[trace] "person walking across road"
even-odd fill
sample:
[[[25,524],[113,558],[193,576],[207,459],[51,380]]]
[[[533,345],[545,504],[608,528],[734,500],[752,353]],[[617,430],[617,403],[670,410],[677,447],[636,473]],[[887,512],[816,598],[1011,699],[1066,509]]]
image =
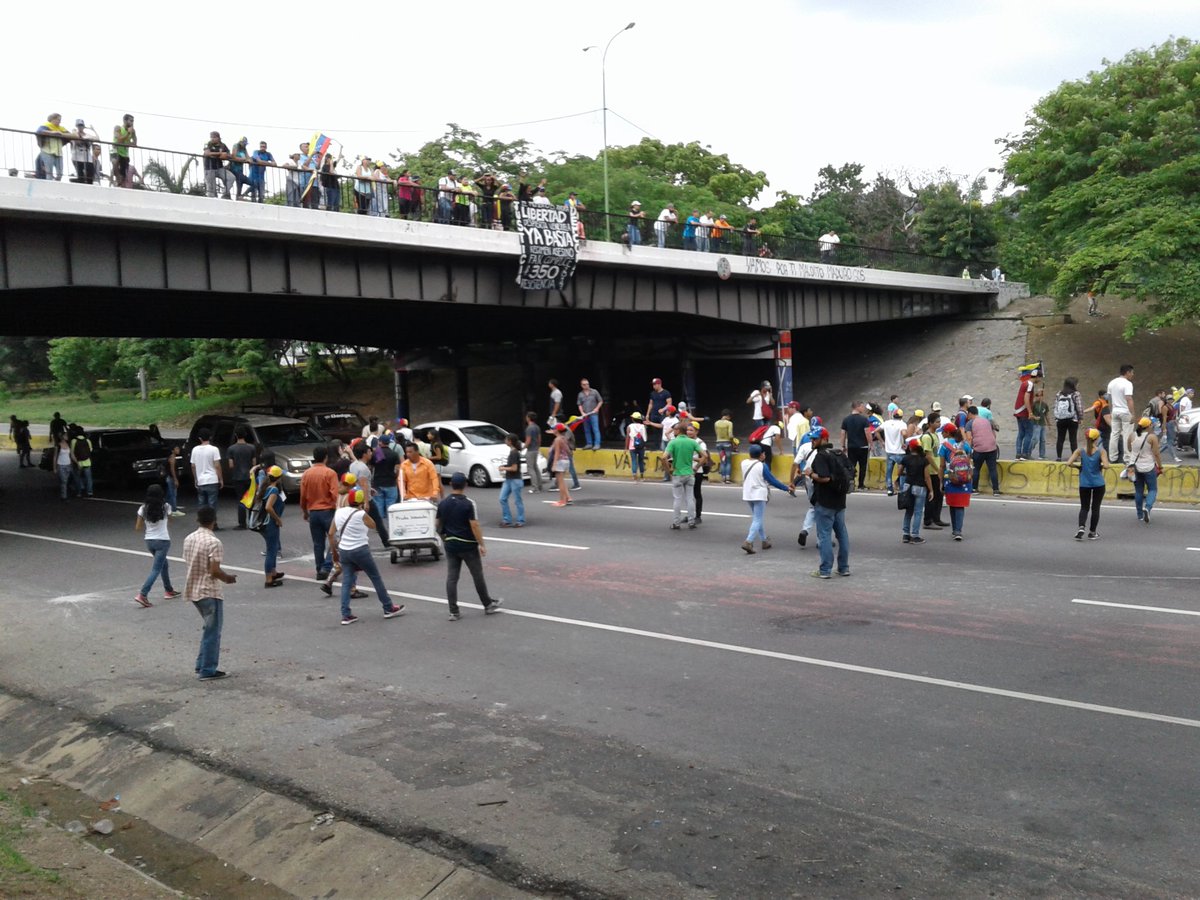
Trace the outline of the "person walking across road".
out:
[[[845,522],[846,498],[852,487],[850,475],[839,460],[828,450],[828,430],[822,428],[814,439],[817,451],[811,466],[810,477],[814,484],[814,514],[820,558],[818,570],[812,573],[813,577],[829,579],[832,574],[834,559],[832,540],[835,536],[838,544],[837,559],[837,573],[842,576],[850,576],[849,560],[850,546],[848,532]]]
[[[865,490],[865,481],[867,474],[870,443],[871,439],[868,433],[870,422],[866,415],[865,406],[861,401],[854,401],[851,406],[851,413],[843,421],[841,427],[841,447],[857,470],[857,490]]]
[[[754,541],[759,539],[761,550],[770,549],[772,545],[765,530],[765,511],[769,496],[770,486],[794,496],[794,488],[783,484],[771,472],[762,459],[762,447],[757,444],[751,444],[748,449],[749,457],[741,463],[742,487],[742,498],[749,506],[751,514],[751,522],[746,538],[741,547],[747,554],[755,554]]]
[[[467,480],[463,473],[455,473],[451,478],[451,494],[439,503],[436,515],[436,530],[442,536],[446,550],[447,568],[446,588],[450,621],[460,620],[457,588],[462,565],[466,565],[472,577],[477,594],[486,614],[498,613],[503,599],[494,597],[489,593],[481,562],[487,551],[479,523],[474,502],[465,495]]]
[[[1085,523],[1089,524],[1087,537],[1090,541],[1098,539],[1097,529],[1101,506],[1106,490],[1104,473],[1109,467],[1107,454],[1103,447],[1099,430],[1095,428],[1089,428],[1086,433],[1084,447],[1075,449],[1067,461],[1067,465],[1080,469],[1079,489],[1080,509],[1078,520],[1078,529],[1075,535],[1076,540],[1084,540]]]
[[[180,481],[179,477],[180,467],[183,463],[182,453],[183,449],[181,445],[173,442],[166,463],[164,475],[164,484],[166,501],[172,508],[171,517],[182,517],[185,513],[178,505],[177,500]]]
[[[901,461],[901,493],[910,495],[903,506],[904,512],[902,530],[902,543],[924,544],[926,540],[919,535],[927,497],[933,492],[929,468],[929,462],[918,439],[912,438],[907,442],[906,451]]]
[[[304,521],[308,523],[314,554],[314,564],[317,581],[323,580],[332,568],[332,547],[326,547],[326,538],[338,501],[338,476],[327,464],[328,447],[323,444],[314,447],[312,453],[313,463],[302,475],[300,485],[300,508]],[[363,450],[369,452],[369,448],[362,446]]]
[[[1135,496],[1135,507],[1139,521],[1146,525],[1150,525],[1150,516],[1157,494],[1157,477],[1163,472],[1158,439],[1152,432],[1152,421],[1147,417],[1142,417],[1136,424],[1134,433],[1130,435],[1126,443],[1128,467],[1134,480]]]
[[[566,482],[566,477],[572,466],[572,448],[568,439],[569,431],[565,423],[558,423],[547,433],[554,434],[554,440],[549,453],[551,470],[555,477],[560,498],[553,505],[557,507],[565,507],[573,502],[569,493]]]
[[[541,470],[541,430],[537,423],[537,414],[532,411],[528,411],[525,418],[524,439],[524,446],[526,466],[531,485],[529,493],[533,494],[540,493],[544,490]]]
[[[1000,496],[998,468],[998,444],[993,423],[979,415],[977,406],[968,406],[967,411],[967,421],[965,431],[971,447],[973,464],[972,491],[977,492],[984,465],[988,467],[993,496]]]
[[[713,424],[716,437],[715,446],[718,453],[719,463],[719,473],[723,484],[731,484],[733,447],[733,425],[730,409],[723,409],[720,418]]]
[[[673,501],[673,517],[671,530],[679,530],[684,522],[684,509],[686,504],[686,524],[689,529],[695,529],[696,508],[693,490],[694,474],[694,459],[698,451],[699,445],[695,439],[695,432],[693,428],[690,434],[685,434],[683,428],[676,425],[675,434],[668,443],[664,452],[664,462],[671,477]]]
[[[1056,459],[1061,461],[1063,457],[1064,443],[1069,439],[1071,453],[1074,454],[1078,447],[1078,430],[1082,415],[1082,398],[1077,388],[1078,380],[1072,376],[1064,380],[1062,388],[1055,397],[1052,411],[1056,427]]]
[[[148,488],[143,504],[138,508],[135,523],[135,530],[144,530],[146,546],[153,558],[151,571],[133,600],[145,609],[153,605],[147,597],[156,580],[161,576],[165,599],[173,599],[181,595],[172,588],[169,570],[168,554],[171,546],[168,525],[171,508],[165,501],[162,486],[152,483]]]
[[[211,444],[211,430],[203,427],[198,434],[199,443],[191,450],[190,462],[194,485],[197,493],[199,506],[207,506],[216,509],[220,490],[224,487],[224,478],[221,463],[221,454],[219,449]],[[221,528],[214,521],[213,530],[218,532]]]
[[[241,498],[250,486],[250,472],[257,460],[257,452],[255,446],[248,443],[245,426],[238,426],[235,432],[237,440],[227,450],[227,467],[232,488],[236,497]],[[247,529],[247,509],[240,501],[237,505],[237,530]]]
[[[277,570],[277,563],[281,545],[282,516],[285,504],[281,484],[283,471],[278,465],[267,468],[261,503],[266,515],[266,520],[262,532],[266,544],[264,562],[264,587],[270,588],[279,587],[285,576]]]
[[[706,442],[699,438],[700,425],[694,420],[689,419],[685,429],[686,436],[693,439],[697,442],[697,449],[693,459],[693,493],[695,509],[694,521],[697,525],[701,523],[703,510],[703,498],[702,489],[711,468],[711,459]]]
[[[198,679],[204,681],[224,678],[227,674],[218,668],[223,620],[223,585],[236,583],[237,576],[224,571],[221,565],[223,558],[223,544],[213,533],[216,523],[216,510],[212,506],[202,505],[196,515],[197,529],[185,539],[183,554],[187,570],[185,598],[192,603],[202,619],[203,629],[195,670]]]
[[[393,618],[402,614],[404,606],[395,604],[388,593],[370,550],[369,532],[377,526],[368,512],[370,500],[366,491],[359,489],[348,492],[346,505],[336,511],[328,531],[328,539],[335,560],[343,569],[341,589],[341,625],[352,625],[360,619],[353,614],[350,603],[358,571],[365,573],[375,589],[383,610],[384,618]]]
[[[636,482],[645,482],[645,458],[647,433],[641,412],[635,411],[630,414],[630,421],[625,431],[626,449],[629,455],[632,479]]]
[[[59,480],[60,492],[60,497],[62,501],[68,500],[70,490],[77,482],[75,471],[76,464],[70,441],[66,433],[62,432],[57,435],[55,442],[54,458],[55,462],[55,470]]]

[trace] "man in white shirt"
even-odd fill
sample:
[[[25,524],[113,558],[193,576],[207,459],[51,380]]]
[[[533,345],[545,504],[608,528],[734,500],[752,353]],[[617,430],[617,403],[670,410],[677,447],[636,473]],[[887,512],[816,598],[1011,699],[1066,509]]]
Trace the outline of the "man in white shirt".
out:
[[[223,487],[223,477],[220,450],[211,444],[211,430],[204,428],[197,434],[200,442],[191,450],[190,461],[191,469],[200,507],[210,507],[216,511],[219,492]],[[213,530],[220,530],[214,521]]]
[[[1132,434],[1134,429],[1132,412],[1133,406],[1133,389],[1132,380],[1135,366],[1129,364],[1121,365],[1119,376],[1110,381],[1107,391],[1110,396],[1112,428],[1108,453],[1110,462],[1115,463],[1123,459],[1128,436]]]
[[[658,248],[665,248],[667,236],[671,226],[678,222],[678,218],[674,204],[668,204],[668,206],[661,211],[655,223],[655,230]]]
[[[710,241],[711,227],[715,222],[711,211],[707,211],[705,214],[699,217],[699,224],[695,230],[697,245],[698,252],[708,252],[710,248]]]
[[[1179,400],[1178,413],[1181,415],[1187,412],[1192,408],[1193,404],[1194,389],[1189,387],[1185,389],[1184,393]]]
[[[794,451],[799,445],[800,440],[810,429],[811,407],[802,407],[795,401],[788,403],[788,408],[792,410],[791,414],[787,421],[787,437]]]
[[[437,212],[436,221],[443,224],[449,224],[452,218],[454,201],[459,186],[452,169],[444,176],[439,178],[438,185],[439,191],[437,203]]]
[[[819,237],[820,262],[824,263],[828,263],[832,262],[836,252],[837,245],[840,245],[840,236],[832,229]]]
[[[908,428],[903,418],[903,410],[897,408],[893,412],[891,417],[882,424],[883,439],[886,458],[885,479],[888,496],[894,496],[893,473],[896,465],[900,464],[904,456],[904,442]]]

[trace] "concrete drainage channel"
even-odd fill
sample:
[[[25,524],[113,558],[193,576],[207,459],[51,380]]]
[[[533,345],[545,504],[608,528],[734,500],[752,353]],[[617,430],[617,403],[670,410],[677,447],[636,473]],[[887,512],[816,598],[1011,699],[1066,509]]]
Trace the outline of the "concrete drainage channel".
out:
[[[84,832],[79,836],[185,895],[253,900],[274,898],[331,896],[409,898],[512,898],[533,896],[481,873],[241,781],[150,746],[124,734],[107,732],[46,703],[0,693],[0,759],[24,775],[14,786],[14,794],[57,825]]]

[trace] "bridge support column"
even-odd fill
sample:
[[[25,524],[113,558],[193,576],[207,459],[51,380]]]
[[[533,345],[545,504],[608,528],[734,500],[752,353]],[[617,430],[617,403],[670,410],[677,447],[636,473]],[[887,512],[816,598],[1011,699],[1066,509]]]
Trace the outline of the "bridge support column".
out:
[[[460,419],[470,419],[469,402],[469,369],[464,366],[455,366],[456,386],[457,416]]]
[[[776,346],[775,361],[778,390],[777,399],[777,406],[781,409],[795,399],[794,394],[792,348],[792,332],[788,330],[779,332]]]
[[[524,422],[525,413],[536,408],[537,385],[535,383],[535,370],[531,355],[532,347],[525,347],[522,351],[521,371],[522,375],[522,404],[519,421]]]
[[[400,357],[394,357],[394,395],[396,406],[396,419],[408,418],[410,406],[409,399],[409,387],[408,370],[402,367]]]

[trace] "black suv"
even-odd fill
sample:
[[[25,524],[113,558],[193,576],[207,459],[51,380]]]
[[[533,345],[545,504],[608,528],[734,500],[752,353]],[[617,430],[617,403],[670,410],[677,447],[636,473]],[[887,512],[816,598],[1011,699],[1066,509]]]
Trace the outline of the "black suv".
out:
[[[146,429],[125,428],[84,430],[74,426],[70,427],[71,441],[74,446],[75,435],[82,433],[90,442],[92,468],[94,481],[125,486],[133,486],[140,482],[160,481],[166,472],[166,459],[170,453],[170,444],[162,439],[157,426],[153,425]],[[53,472],[56,447],[43,448],[40,468]]]

